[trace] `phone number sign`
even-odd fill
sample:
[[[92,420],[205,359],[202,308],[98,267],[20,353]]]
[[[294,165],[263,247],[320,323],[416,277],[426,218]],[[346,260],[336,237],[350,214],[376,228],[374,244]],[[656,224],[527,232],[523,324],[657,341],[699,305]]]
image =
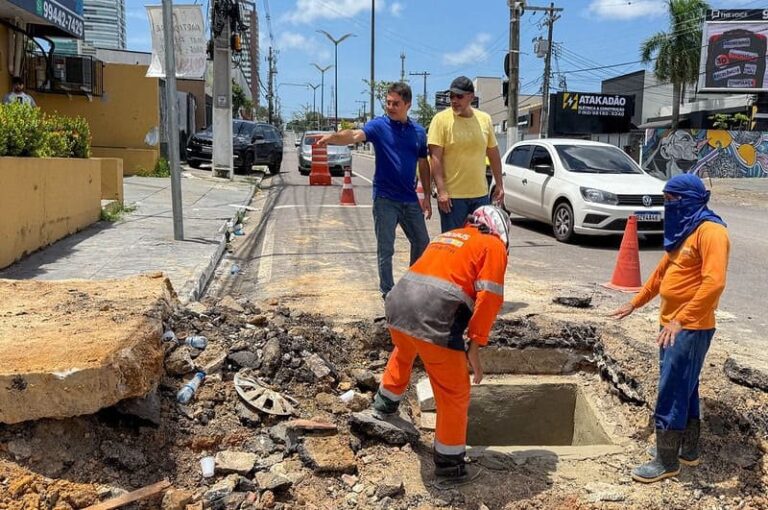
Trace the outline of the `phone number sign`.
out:
[[[82,38],[83,34],[83,0],[9,0],[14,4],[31,13],[36,15],[44,20],[49,24],[54,26],[66,33],[78,38]]]

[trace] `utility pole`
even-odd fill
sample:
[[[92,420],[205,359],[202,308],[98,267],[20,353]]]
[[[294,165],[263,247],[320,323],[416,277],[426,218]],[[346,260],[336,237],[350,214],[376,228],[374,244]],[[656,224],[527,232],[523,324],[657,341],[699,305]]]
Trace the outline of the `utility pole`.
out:
[[[401,65],[400,82],[404,82],[405,80],[405,60],[406,56],[404,52],[401,51],[400,57],[401,61]]]
[[[542,105],[539,138],[546,138],[548,134],[549,98],[549,82],[551,66],[551,60],[553,44],[553,25],[561,16],[554,13],[563,11],[563,8],[554,8],[554,3],[550,3],[550,7],[533,7],[527,6],[526,9],[530,11],[542,11],[547,13],[547,17],[545,21],[548,27],[547,50],[545,61],[545,66],[543,80]]]
[[[367,102],[363,100],[356,100],[357,103],[361,104],[362,110],[362,117],[364,123],[366,119],[366,112]]]
[[[273,81],[274,75],[273,58],[273,48],[270,46],[268,54],[268,92],[267,96],[268,102],[268,123],[271,124],[273,123],[274,110],[274,100]]]
[[[507,148],[510,148],[518,139],[518,132],[519,76],[520,32],[520,18],[525,6],[525,0],[520,1],[508,0],[508,4],[510,9],[510,27],[509,50],[505,72],[508,77],[507,110]]]
[[[375,96],[375,71],[374,73],[375,66],[374,64],[375,60],[375,0],[371,0],[371,39],[370,62],[370,115],[372,120],[375,115],[375,102],[374,104]]]
[[[212,175],[233,179],[232,118],[232,88],[231,69],[232,65],[231,50],[231,27],[225,3],[219,0],[214,0],[213,5],[214,72],[213,77],[213,119]]]
[[[414,76],[422,76],[423,78],[423,97],[425,102],[427,102],[427,78],[431,73],[424,71],[422,72],[413,72],[409,73],[409,75]]]
[[[181,194],[178,116],[176,81],[176,71],[172,6],[172,0],[163,0],[162,5],[165,60],[165,88],[166,110],[166,128],[168,148],[168,157],[171,173],[171,187],[174,237],[176,241],[184,240],[183,227],[183,218]]]

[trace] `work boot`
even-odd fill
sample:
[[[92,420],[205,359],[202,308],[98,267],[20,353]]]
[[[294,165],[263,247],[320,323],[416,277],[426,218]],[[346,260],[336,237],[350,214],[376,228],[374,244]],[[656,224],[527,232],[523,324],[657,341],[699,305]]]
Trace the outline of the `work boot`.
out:
[[[683,434],[681,445],[678,456],[680,463],[689,466],[695,466],[699,465],[701,461],[700,456],[699,442],[700,432],[700,419],[689,419],[687,426]],[[651,457],[656,457],[656,448],[654,444],[647,448],[647,454]]]
[[[381,392],[377,391],[374,398],[373,405],[374,411],[379,414],[385,416],[393,415],[397,413],[399,406],[399,402],[391,399],[381,394]]]
[[[678,457],[682,439],[683,431],[675,430],[656,430],[656,455],[653,460],[632,470],[632,478],[636,481],[644,483],[651,483],[678,475],[680,471],[680,464]]]
[[[433,458],[435,466],[435,476],[443,478],[457,479],[461,479],[467,476],[465,459],[463,453],[454,455],[442,454],[433,449]]]

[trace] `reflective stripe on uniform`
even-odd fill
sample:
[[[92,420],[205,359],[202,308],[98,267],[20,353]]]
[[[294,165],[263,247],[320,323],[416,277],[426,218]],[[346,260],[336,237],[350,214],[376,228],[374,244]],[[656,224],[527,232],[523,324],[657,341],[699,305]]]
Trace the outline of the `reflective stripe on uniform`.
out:
[[[435,451],[441,454],[448,455],[459,455],[465,453],[466,449],[466,445],[445,445],[436,440],[434,442],[434,447]]]
[[[475,291],[488,291],[503,297],[503,293],[504,289],[503,285],[487,280],[479,280],[475,282],[474,287]]]
[[[403,395],[398,395],[388,390],[381,385],[380,385],[378,390],[380,394],[384,396],[393,401],[398,402],[402,399]]]
[[[458,298],[462,301],[469,307],[471,312],[474,308],[474,302],[473,298],[465,293],[461,286],[452,283],[443,279],[426,275],[416,273],[409,271],[401,278],[404,280],[409,280],[418,283],[422,283],[445,291]]]

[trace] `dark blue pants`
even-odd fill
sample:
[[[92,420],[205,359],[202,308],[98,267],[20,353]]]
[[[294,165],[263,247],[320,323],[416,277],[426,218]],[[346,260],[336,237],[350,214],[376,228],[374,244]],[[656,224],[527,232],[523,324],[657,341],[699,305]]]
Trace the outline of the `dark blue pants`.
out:
[[[685,430],[689,418],[700,418],[699,387],[699,378],[706,354],[716,329],[708,330],[683,330],[676,335],[674,345],[665,349],[661,348],[659,357],[660,363],[660,373],[658,391],[658,398],[655,411],[655,428],[662,430]]]
[[[396,229],[399,224],[411,245],[410,254],[410,261],[411,265],[418,259],[426,248],[430,241],[423,212],[418,202],[409,203],[395,201],[380,197],[374,197],[373,213],[375,233],[377,241],[377,253],[380,290],[384,297],[394,286],[392,263],[394,252]]]
[[[488,194],[477,198],[451,198],[452,207],[450,213],[444,213],[440,210],[441,231],[446,232],[454,229],[463,227],[466,221],[468,215],[474,212],[478,207],[491,204]]]

